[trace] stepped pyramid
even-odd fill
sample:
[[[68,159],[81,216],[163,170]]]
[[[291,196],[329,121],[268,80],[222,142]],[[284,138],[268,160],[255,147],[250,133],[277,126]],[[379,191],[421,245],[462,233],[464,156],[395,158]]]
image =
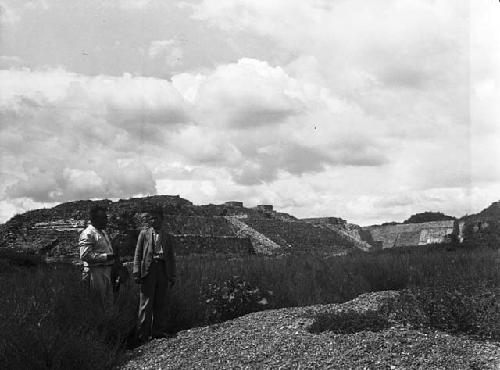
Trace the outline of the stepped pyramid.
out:
[[[276,212],[271,205],[261,205],[254,208],[245,208],[242,202],[228,202],[223,204],[195,205],[191,202],[178,196],[166,195],[125,199],[114,202],[109,200],[68,202],[49,209],[37,209],[14,217],[0,227],[0,246],[33,251],[50,258],[78,260],[78,236],[87,223],[88,210],[92,204],[99,203],[108,209],[109,220],[108,231],[113,243],[123,258],[128,259],[132,257],[138,234],[143,224],[144,217],[153,207],[162,206],[164,210],[164,227],[175,236],[178,242],[176,253],[180,256],[191,255],[221,255],[238,256],[251,254],[274,255],[294,253],[317,253],[325,255],[333,255],[344,254],[360,248],[355,241],[338,230],[322,227],[296,218],[285,213]]]

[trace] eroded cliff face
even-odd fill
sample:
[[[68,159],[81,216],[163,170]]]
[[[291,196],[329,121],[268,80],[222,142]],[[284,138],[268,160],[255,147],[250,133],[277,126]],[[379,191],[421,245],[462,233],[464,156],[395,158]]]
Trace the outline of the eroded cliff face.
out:
[[[440,243],[450,243],[459,228],[456,224],[460,221],[452,220],[446,220],[444,221],[436,221],[420,223],[415,223],[364,227],[365,234],[363,236],[368,239],[369,238],[371,243],[375,246],[383,249],[388,248],[425,245]]]
[[[486,246],[493,247],[500,244],[500,201],[492,203],[489,207],[476,214],[465,216],[459,219],[452,219],[447,215],[444,220],[415,223],[392,223],[363,227],[348,223],[339,217],[325,217],[304,219],[302,220],[326,228],[334,229],[353,238],[357,243],[358,248],[368,251],[388,248],[417,246],[455,242],[462,243],[466,246]]]

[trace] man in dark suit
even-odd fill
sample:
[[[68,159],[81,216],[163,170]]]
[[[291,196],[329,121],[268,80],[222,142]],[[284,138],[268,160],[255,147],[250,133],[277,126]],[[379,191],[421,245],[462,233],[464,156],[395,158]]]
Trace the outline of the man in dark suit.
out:
[[[152,211],[147,221],[148,226],[140,232],[134,255],[133,273],[134,279],[140,286],[140,302],[138,318],[138,337],[140,341],[146,341],[151,337],[162,337],[166,336],[165,327],[165,309],[167,290],[174,285],[176,277],[174,246],[175,241],[172,235],[168,233],[162,228],[163,216],[163,210],[159,208]]]

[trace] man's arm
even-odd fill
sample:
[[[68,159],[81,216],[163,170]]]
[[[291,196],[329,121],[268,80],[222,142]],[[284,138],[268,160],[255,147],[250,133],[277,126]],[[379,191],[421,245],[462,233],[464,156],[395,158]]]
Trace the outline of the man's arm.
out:
[[[137,244],[135,249],[133,267],[133,274],[134,276],[139,275],[140,277],[141,271],[141,266],[143,255],[144,242],[144,238],[145,230],[141,230],[140,235],[139,233]]]
[[[108,254],[104,253],[95,252],[93,249],[95,245],[95,239],[92,234],[85,231],[81,233],[79,240],[80,256],[81,260],[86,262],[90,264],[104,262],[108,260]]]

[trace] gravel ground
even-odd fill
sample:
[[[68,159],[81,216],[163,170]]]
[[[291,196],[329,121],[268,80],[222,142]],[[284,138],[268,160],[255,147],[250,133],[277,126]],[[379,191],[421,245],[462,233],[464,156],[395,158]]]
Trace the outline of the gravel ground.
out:
[[[264,311],[247,315],[224,323],[180,332],[175,338],[155,340],[136,349],[122,369],[248,369],[260,368],[281,369],[289,368],[312,369],[319,368],[354,369],[500,369],[500,343],[474,340],[464,336],[457,337],[442,332],[413,330],[397,324],[387,329],[376,332],[362,331],[352,334],[336,334],[326,331],[319,334],[312,334],[307,330],[313,321],[313,316],[319,313],[338,312],[347,309],[354,309],[359,312],[374,311],[383,312],[397,296],[397,292],[388,291],[366,294],[340,305],[323,305]]]

